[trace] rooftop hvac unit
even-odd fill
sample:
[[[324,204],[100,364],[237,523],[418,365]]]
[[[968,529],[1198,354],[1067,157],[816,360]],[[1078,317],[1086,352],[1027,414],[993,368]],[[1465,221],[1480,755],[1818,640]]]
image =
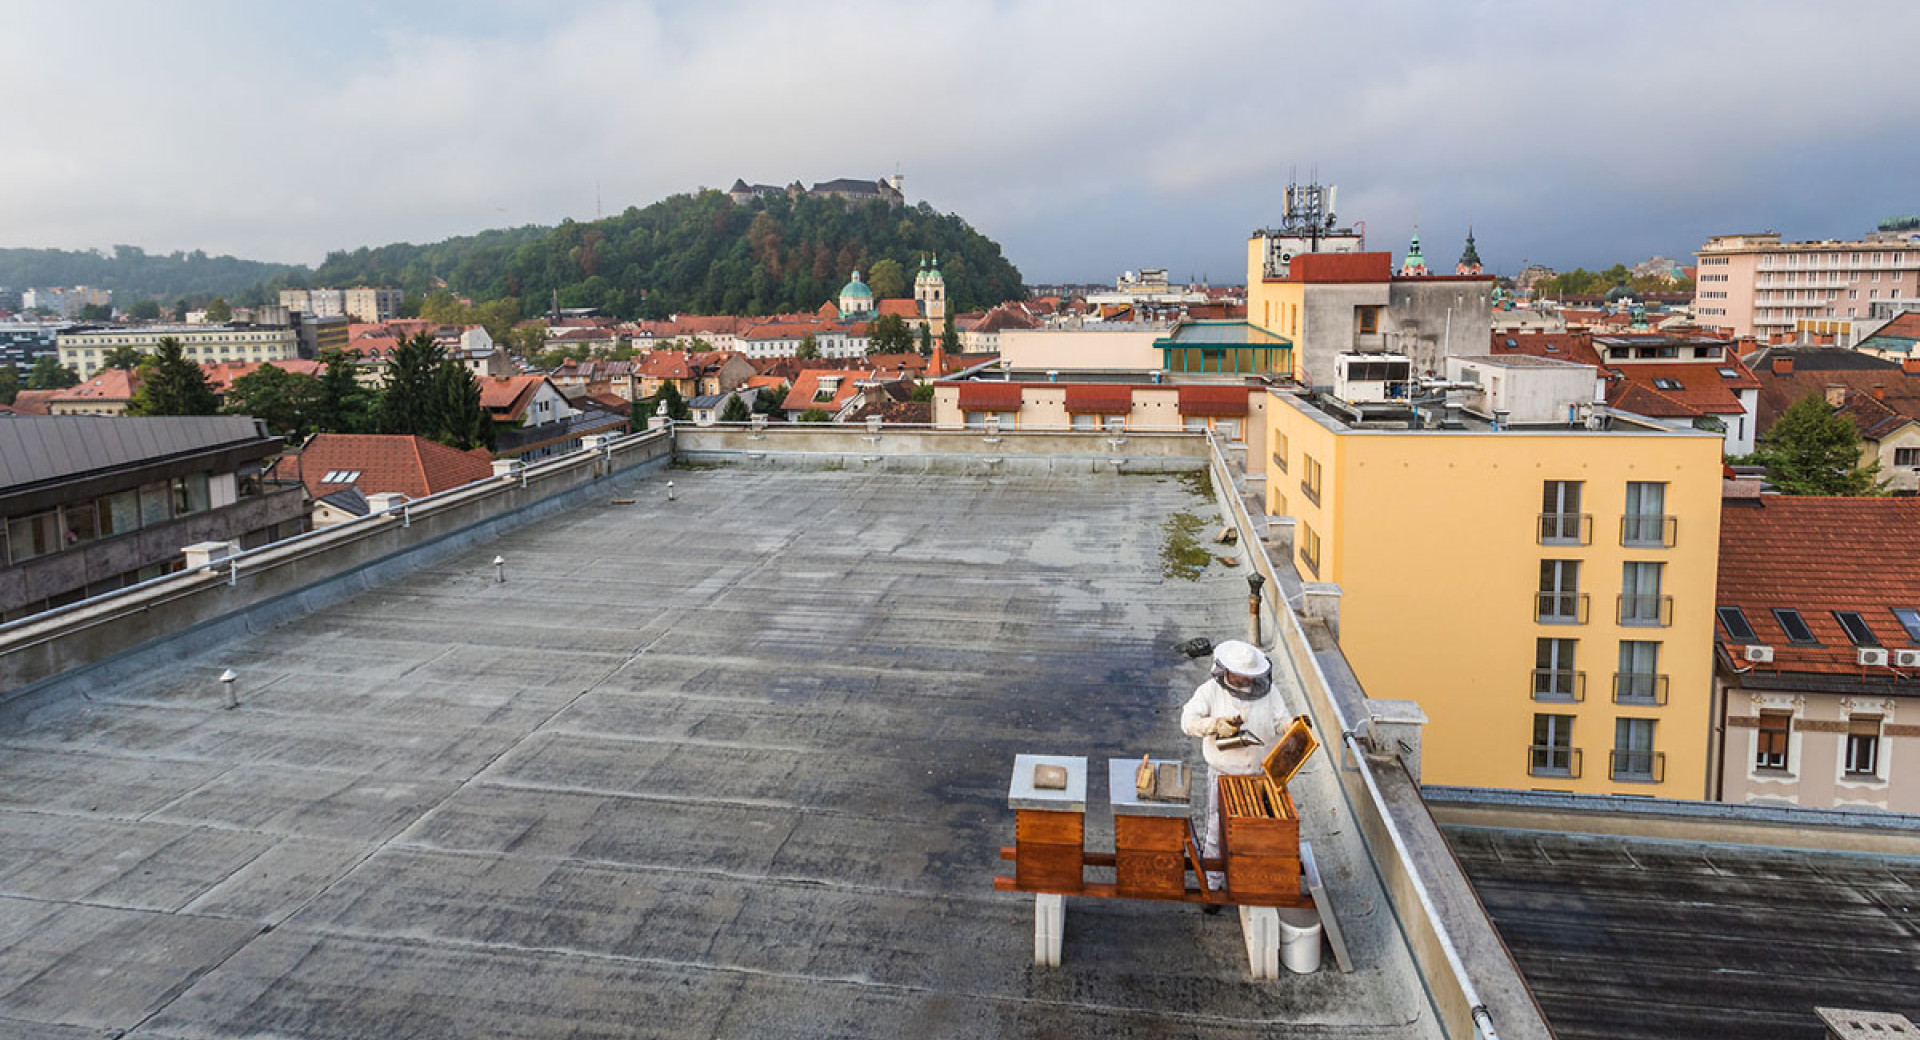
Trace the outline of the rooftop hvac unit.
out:
[[[1920,668],[1920,649],[1902,649],[1893,652],[1894,666],[1900,668]]]
[[[1874,647],[1860,647],[1857,652],[1857,661],[1859,665],[1866,667],[1883,667],[1888,664],[1889,654],[1886,649]]]
[[[1744,649],[1744,657],[1747,662],[1759,664],[1772,663],[1774,656],[1773,647],[1765,645],[1747,645]]]

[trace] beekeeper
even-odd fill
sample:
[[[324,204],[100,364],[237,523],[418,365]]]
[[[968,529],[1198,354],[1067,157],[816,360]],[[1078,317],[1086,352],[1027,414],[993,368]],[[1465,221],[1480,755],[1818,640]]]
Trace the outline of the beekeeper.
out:
[[[1271,662],[1258,647],[1233,639],[1219,644],[1213,651],[1211,678],[1198,687],[1182,711],[1182,731],[1203,741],[1203,754],[1208,764],[1206,821],[1202,852],[1204,859],[1220,856],[1221,828],[1217,775],[1223,774],[1248,775],[1261,773],[1263,757],[1276,741],[1286,708],[1272,695]],[[1224,887],[1224,874],[1209,871],[1207,879],[1213,888]]]

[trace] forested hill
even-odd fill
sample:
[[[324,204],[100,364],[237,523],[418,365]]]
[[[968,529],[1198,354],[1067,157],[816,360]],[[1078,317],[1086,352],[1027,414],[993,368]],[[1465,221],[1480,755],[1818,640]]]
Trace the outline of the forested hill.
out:
[[[707,191],[694,195],[678,195],[598,221],[488,232],[429,245],[399,244],[331,254],[307,279],[314,286],[384,285],[424,293],[444,288],[478,303],[513,298],[530,314],[546,310],[556,289],[562,307],[593,307],[617,317],[663,317],[673,312],[751,314],[812,310],[836,296],[852,270],[870,271],[876,261],[891,258],[901,266],[908,295],[922,255],[937,254],[954,310],[977,309],[1024,295],[1021,273],[1002,256],[1000,247],[955,215],[937,213],[929,205],[891,206],[884,202],[848,203],[813,196],[767,198],[736,206],[723,192]]]
[[[96,251],[13,248],[0,249],[0,287],[17,288],[88,286],[113,290],[117,304],[125,307],[142,298],[159,298],[169,303],[183,297],[235,296],[262,282],[302,269],[286,265],[250,261],[227,256],[209,256],[202,252],[150,254],[135,246],[117,245],[111,255]]]

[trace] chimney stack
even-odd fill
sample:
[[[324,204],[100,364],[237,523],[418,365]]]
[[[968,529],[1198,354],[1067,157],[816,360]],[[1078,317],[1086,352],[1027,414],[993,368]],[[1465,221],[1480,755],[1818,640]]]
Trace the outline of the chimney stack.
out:
[[[1794,371],[1794,359],[1790,356],[1777,356],[1771,359],[1771,366],[1773,374],[1779,376],[1792,375]]]
[[[1902,359],[1902,369],[1904,375],[1911,376],[1920,375],[1920,358],[1910,357]]]
[[[1874,398],[1879,401],[1884,401],[1886,394],[1886,387],[1882,384],[1874,384],[1871,389],[1871,393]]]

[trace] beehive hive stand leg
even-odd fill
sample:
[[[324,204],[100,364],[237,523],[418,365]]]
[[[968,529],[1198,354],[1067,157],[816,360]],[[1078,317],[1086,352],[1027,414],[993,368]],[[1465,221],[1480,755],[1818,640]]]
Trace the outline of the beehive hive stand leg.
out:
[[[1035,896],[1034,942],[1034,962],[1036,966],[1057,967],[1061,964],[1063,934],[1064,930],[1064,895],[1042,893]]]
[[[1256,980],[1278,978],[1280,963],[1280,938],[1278,914],[1276,908],[1243,906],[1238,909],[1249,960],[1251,973]]]

